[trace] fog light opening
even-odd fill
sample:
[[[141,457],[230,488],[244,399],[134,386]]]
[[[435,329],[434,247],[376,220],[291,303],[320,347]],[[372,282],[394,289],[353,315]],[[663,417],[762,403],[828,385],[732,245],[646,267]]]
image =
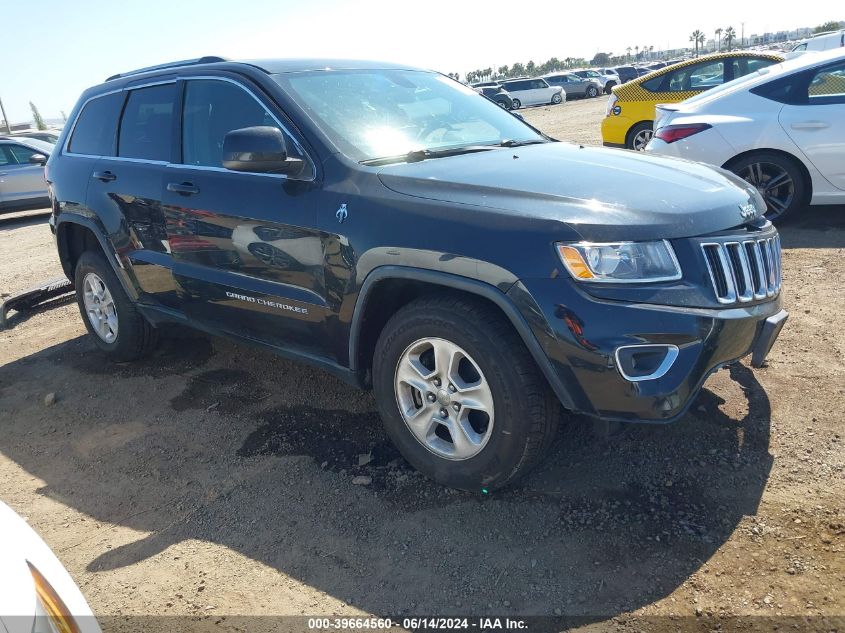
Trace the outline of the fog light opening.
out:
[[[616,349],[615,354],[616,365],[619,372],[626,380],[633,382],[658,379],[666,374],[673,365],[679,354],[679,347],[669,344],[643,344],[637,345],[622,346]]]

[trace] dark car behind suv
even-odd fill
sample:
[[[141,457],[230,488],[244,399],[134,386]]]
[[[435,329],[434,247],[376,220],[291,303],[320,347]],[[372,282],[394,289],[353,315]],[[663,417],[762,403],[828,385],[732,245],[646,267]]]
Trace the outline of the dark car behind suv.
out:
[[[639,76],[638,72],[636,68],[632,66],[621,66],[614,69],[619,76],[623,84],[634,79]]]
[[[410,463],[443,484],[474,490],[505,485],[522,475],[550,447],[562,408],[607,420],[667,422],[683,414],[710,372],[751,352],[760,364],[787,316],[780,303],[780,243],[759,194],[735,176],[702,165],[556,142],[462,84],[437,73],[388,64],[336,60],[235,62],[205,58],[118,75],[84,92],[46,168],[61,266],[74,284],[83,321],[99,348],[115,360],[131,361],[154,348],[159,324],[175,322],[236,338],[315,365],[358,387],[373,388],[386,431]]]
[[[496,85],[497,86],[488,86],[476,87],[475,90],[501,107],[508,110],[513,109],[513,101],[509,93],[500,86]]]

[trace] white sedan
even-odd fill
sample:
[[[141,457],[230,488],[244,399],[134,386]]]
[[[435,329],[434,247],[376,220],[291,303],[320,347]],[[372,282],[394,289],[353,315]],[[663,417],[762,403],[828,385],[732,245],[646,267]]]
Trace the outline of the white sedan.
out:
[[[100,628],[85,599],[67,571],[45,543],[27,523],[6,505],[0,502],[0,587],[0,631],[12,633],[100,633]]]
[[[756,187],[767,203],[767,217],[773,220],[782,218],[807,204],[845,204],[845,51],[837,49],[821,53],[807,53],[797,58],[765,68],[679,103],[657,106],[654,137],[645,150],[656,154],[679,157],[723,167],[735,173]]]

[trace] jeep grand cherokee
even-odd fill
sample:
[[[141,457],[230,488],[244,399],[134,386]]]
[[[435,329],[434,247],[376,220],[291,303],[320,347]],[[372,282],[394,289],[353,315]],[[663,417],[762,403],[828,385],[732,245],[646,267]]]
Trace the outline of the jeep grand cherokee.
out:
[[[218,58],[203,58],[117,75],[83,93],[47,166],[53,228],[64,271],[75,285],[81,315],[97,346],[114,359],[126,362],[152,350],[159,324],[175,322],[240,339],[318,366],[358,387],[373,389],[386,431],[411,464],[445,485],[475,490],[506,485],[527,471],[550,445],[562,409],[608,420],[666,422],[682,415],[711,371],[752,352],[759,365],[783,325],[779,240],[758,193],[730,173],[687,162],[556,142],[469,88],[441,74],[392,64],[332,60],[231,62]]]

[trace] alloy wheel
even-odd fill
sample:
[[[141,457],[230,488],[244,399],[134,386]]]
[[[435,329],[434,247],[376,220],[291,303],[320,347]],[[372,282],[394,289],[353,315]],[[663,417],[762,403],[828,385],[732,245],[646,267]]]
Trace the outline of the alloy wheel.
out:
[[[116,340],[118,332],[118,319],[115,302],[109,290],[103,281],[97,274],[92,272],[85,275],[83,282],[83,299],[86,314],[95,333],[105,342],[110,344]]]
[[[638,132],[634,137],[632,141],[632,145],[634,150],[639,151],[643,151],[648,143],[653,137],[653,130],[649,129],[643,129]]]
[[[474,457],[484,448],[491,436],[494,422],[494,407],[492,390],[478,365],[464,349],[448,340],[440,338],[422,338],[409,345],[400,357],[395,370],[394,388],[400,413],[407,427],[416,439],[432,453],[449,460],[464,460]]]
[[[780,165],[769,162],[758,162],[750,164],[742,170],[739,175],[756,188],[763,198],[767,206],[766,218],[772,219],[781,215],[792,205],[795,194],[795,183],[787,170]]]

